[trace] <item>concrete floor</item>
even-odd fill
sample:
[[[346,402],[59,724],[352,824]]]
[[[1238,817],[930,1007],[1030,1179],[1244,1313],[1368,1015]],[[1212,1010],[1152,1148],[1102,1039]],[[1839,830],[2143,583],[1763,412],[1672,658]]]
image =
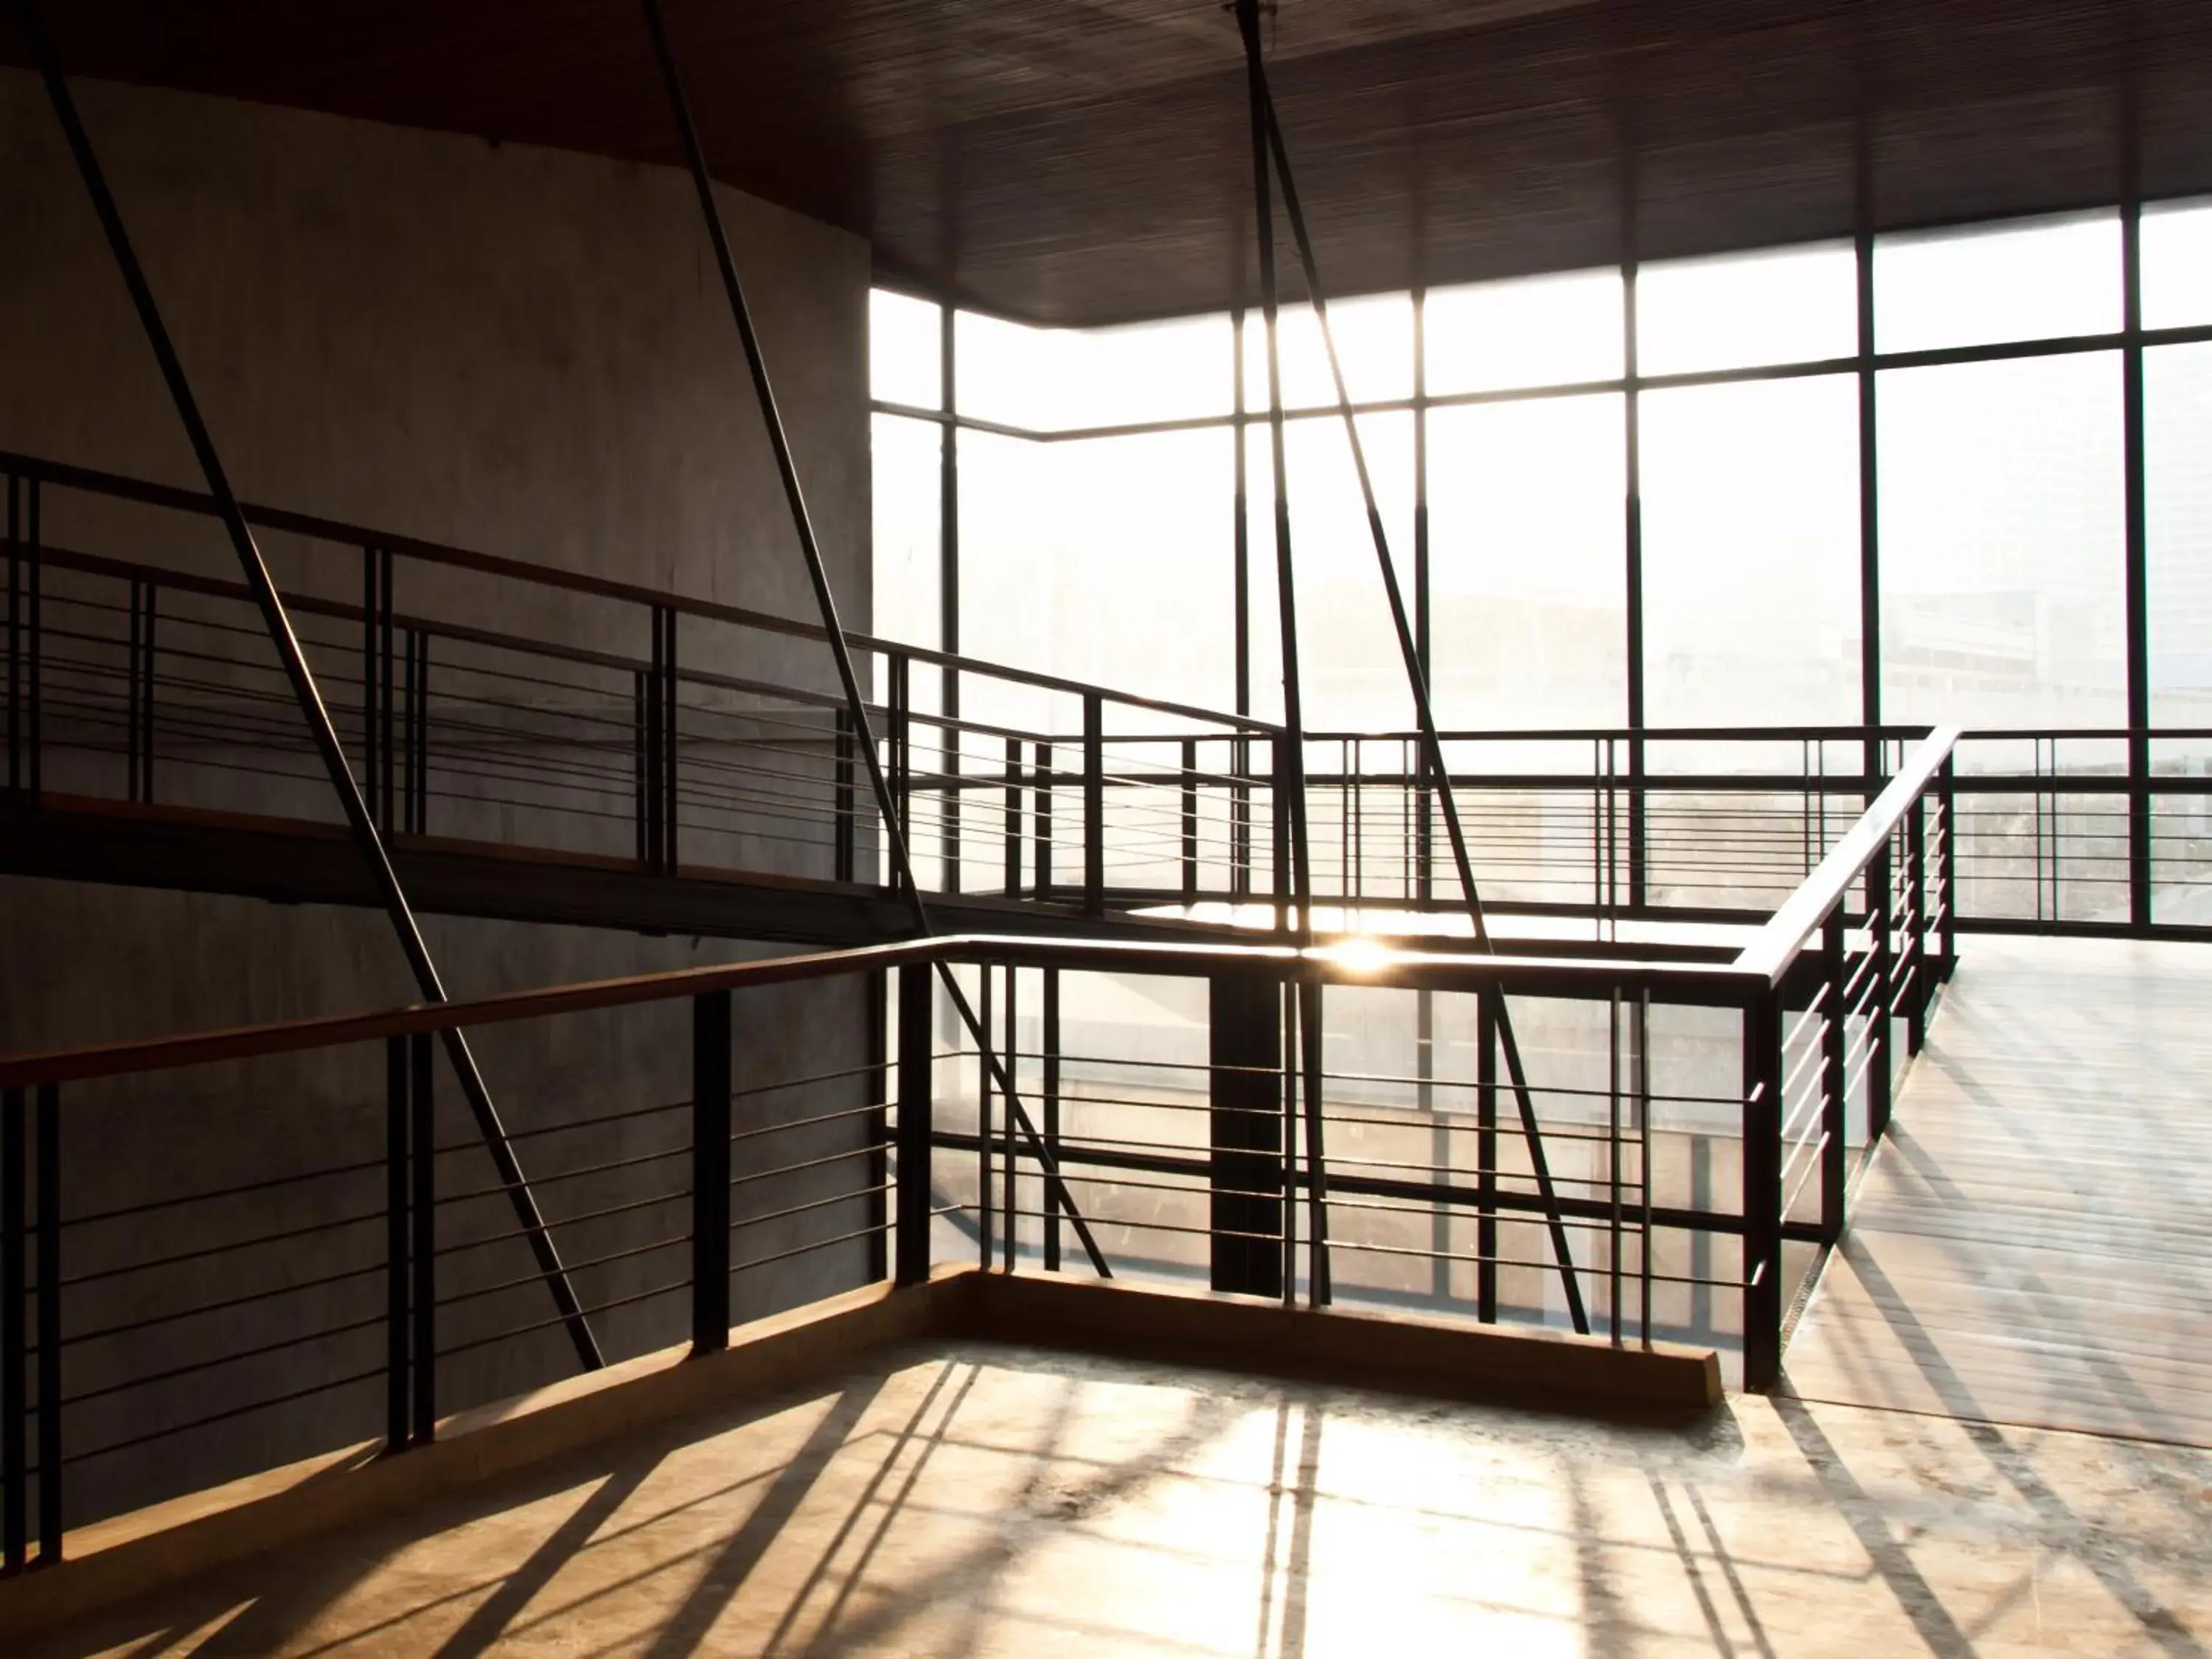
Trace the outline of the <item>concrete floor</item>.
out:
[[[2087,1435],[1990,1427],[1896,1411],[1741,1397],[1689,1425],[1620,1425],[978,1345],[901,1351],[808,1394],[659,1431],[382,1523],[305,1543],[38,1644],[38,1654],[998,1655],[1483,1653],[1500,1656],[2203,1654],[2212,1645],[2212,1453]]]

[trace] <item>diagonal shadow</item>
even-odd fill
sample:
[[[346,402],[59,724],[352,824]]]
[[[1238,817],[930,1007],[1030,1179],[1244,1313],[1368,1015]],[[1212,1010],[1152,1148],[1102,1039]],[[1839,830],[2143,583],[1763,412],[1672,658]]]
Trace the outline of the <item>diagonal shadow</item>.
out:
[[[1302,1401],[1300,1450],[1296,1483],[1292,1489],[1292,1522],[1284,1579],[1282,1625],[1279,1650],[1280,1659],[1302,1659],[1305,1650],[1314,1519],[1318,1498],[1318,1470],[1325,1412],[1313,1398]]]
[[[645,1659],[678,1659],[697,1650],[730,1601],[787,1525],[837,1451],[841,1449],[889,1379],[872,1374],[848,1383],[745,1520],[726,1541],[682,1603],[662,1626],[645,1651]]]
[[[1027,1546],[1002,1530],[999,1535],[966,1550],[924,1575],[889,1590],[841,1626],[836,1633],[838,1651],[871,1652],[892,1640],[892,1633],[919,1611],[944,1603],[949,1596],[965,1595],[1003,1571]],[[1084,1514],[1128,1495],[1218,1438],[1242,1413],[1242,1402],[1225,1395],[1206,1395],[1194,1401],[1190,1421],[1146,1453],[1102,1470],[1092,1480],[1066,1493],[1066,1503]],[[671,1659],[656,1650],[652,1659]]]
[[[1879,1507],[1850,1474],[1803,1401],[1778,1392],[1770,1396],[1771,1404],[1838,1512],[1851,1528],[1861,1547],[1936,1659],[1972,1659],[1972,1645],[1889,1529]]]
[[[1606,1555],[1601,1529],[1580,1468],[1571,1465],[1561,1469],[1569,1493],[1577,1575],[1581,1594],[1582,1636],[1589,1650],[1626,1659],[1637,1651],[1641,1628],[1621,1593]]]
[[[641,1485],[656,1465],[653,1459],[644,1459],[608,1474],[578,1508],[532,1552],[437,1650],[439,1659],[476,1659],[499,1640],[509,1623],[590,1540],[599,1529]]]
[[[1667,1492],[1663,1480],[1657,1474],[1646,1470],[1645,1476],[1657,1509],[1706,1626],[1714,1650],[1723,1659],[1734,1659],[1735,1647],[1726,1633],[1717,1607],[1705,1585],[1703,1573]]]
[[[1887,1275],[1863,1250],[1851,1257],[1853,1266],[1877,1297],[1877,1303],[1946,1410],[1996,1468],[2063,1543],[2053,1543],[2087,1569],[2160,1648],[2179,1659],[2212,1659],[2166,1607],[2143,1588],[2124,1564],[2112,1559],[2104,1548],[2080,1547],[2089,1533],[2065,1501],[2035,1471],[2031,1462],[1987,1417],[1960,1376],[1936,1349],[1926,1327],[1905,1306]]]
[[[890,1498],[872,1534],[859,1552],[822,1620],[817,1637],[833,1627],[888,1531],[918,1482],[932,1455],[943,1445],[948,1426],[982,1372],[975,1365],[953,1394],[937,1431],[921,1437],[921,1427],[956,1369],[949,1364],[941,1368],[905,1425],[899,1431],[836,1533],[823,1547],[761,1650],[764,1656],[775,1654],[789,1637],[803,1609],[829,1572],[831,1564],[859,1524],[907,1447],[920,1437],[923,1443],[898,1491]]]

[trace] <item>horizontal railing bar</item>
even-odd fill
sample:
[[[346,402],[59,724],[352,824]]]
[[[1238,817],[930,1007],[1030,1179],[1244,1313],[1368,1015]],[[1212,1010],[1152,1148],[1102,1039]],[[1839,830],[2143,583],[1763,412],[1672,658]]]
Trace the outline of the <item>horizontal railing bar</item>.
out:
[[[1525,994],[1598,995],[1649,989],[1662,999],[1735,1004],[1758,982],[1740,966],[1711,963],[1401,951],[1381,960],[1342,958],[1329,947],[951,935],[742,963],[679,969],[364,1013],[307,1019],[0,1059],[0,1086],[13,1088],[143,1073],[375,1041],[380,1038],[585,1012],[728,990],[823,979],[942,961],[1197,978],[1226,975],[1467,992],[1499,984]]]
[[[241,507],[246,520],[260,527],[356,549],[370,544],[402,557],[509,580],[811,641],[825,641],[830,635],[820,625],[579,572],[564,570],[297,512],[249,503]],[[855,650],[896,655],[966,673],[1079,696],[1101,694],[1109,702],[1263,734],[1279,729],[1267,722],[1101,687],[848,631],[844,637]],[[0,450],[0,470],[51,484],[207,517],[217,516],[216,503],[198,492]]]
[[[1736,958],[1737,969],[1764,976],[1771,983],[1778,983],[1801,948],[1845,896],[1868,864],[1883,850],[1912,805],[1936,779],[1959,740],[1956,728],[1936,728],[1909,759],[1905,766]]]

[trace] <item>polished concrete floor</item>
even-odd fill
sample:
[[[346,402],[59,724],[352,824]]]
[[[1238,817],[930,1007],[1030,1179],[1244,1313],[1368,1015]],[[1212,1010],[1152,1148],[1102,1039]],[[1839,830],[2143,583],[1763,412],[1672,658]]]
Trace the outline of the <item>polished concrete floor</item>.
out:
[[[1788,1390],[1675,1424],[1604,1423],[977,1345],[909,1349],[805,1393],[621,1443],[386,1522],[306,1543],[68,1632],[31,1650],[52,1655],[836,1655],[1638,1656],[2144,1656],[2212,1659],[2212,1462],[2202,1382],[2212,1341],[2202,1111],[2212,1033],[2212,950],[1973,943],[1929,1051],[1899,1099],[1899,1135],[1869,1176],[1856,1232],[1792,1345]]]
[[[807,1395],[623,1443],[400,1519],[307,1543],[35,1647],[45,1654],[1009,1655],[1817,1655],[2203,1654],[2212,1643],[2212,1455],[2194,1449],[1796,1401],[1739,1399],[1692,1425],[1624,1426],[981,1346],[902,1352]]]
[[[1850,1231],[1788,1352],[1789,1386],[1802,1397],[2212,1446],[2212,945],[1995,938],[1966,939],[1961,965],[1899,1097],[1893,1133],[1852,1200]]]

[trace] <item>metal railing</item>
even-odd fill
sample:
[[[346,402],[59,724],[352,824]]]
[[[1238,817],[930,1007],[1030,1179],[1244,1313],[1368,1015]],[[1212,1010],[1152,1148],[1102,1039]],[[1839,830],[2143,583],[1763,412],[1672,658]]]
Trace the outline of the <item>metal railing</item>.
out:
[[[1853,1160],[1887,1126],[1895,1022],[1916,1047],[1954,945],[1954,732],[1931,736],[1741,949],[1476,954],[961,936],[0,1060],[0,1558],[13,1567],[59,1553],[65,1523],[380,1434],[393,1451],[433,1436],[441,1414],[562,1373],[560,1330],[479,1144],[441,1118],[434,1033],[462,1025],[488,1042],[521,1023],[578,1024],[570,1048],[625,1057],[537,1093],[514,1136],[533,1142],[534,1188],[612,1358],[680,1340],[714,1350],[739,1319],[878,1279],[909,1284],[958,1254],[1003,1270],[1090,1271],[1060,1235],[1079,1210],[1116,1276],[1195,1278],[1224,1292],[1419,1310],[1488,1322],[1580,1322],[1617,1344],[1684,1336],[1728,1349],[1752,1388],[1774,1382],[1790,1304],[1843,1224]],[[215,1099],[315,1114],[313,1135],[230,1135],[191,1160],[132,1126],[143,1113],[200,1111]],[[965,1025],[945,1020],[938,964],[955,963],[1041,1133],[1017,1138]],[[1326,988],[1324,1110],[1285,1110],[1299,985]],[[832,1064],[784,1042],[807,999],[844,995],[857,1031],[881,1008],[879,1036]],[[1491,989],[1509,1001],[1528,1058],[1534,1119],[1502,1115]]]
[[[251,508],[287,575],[294,614],[378,822],[393,835],[525,848],[659,872],[733,871],[875,886],[882,840],[852,730],[810,624],[299,514]],[[1287,865],[1274,779],[1289,760],[1271,723],[855,635],[874,662],[878,696],[869,712],[921,878],[933,891],[1009,896],[1101,915],[1149,906],[1280,907]],[[329,822],[337,807],[244,587],[220,575],[200,495],[3,453],[7,485],[7,797],[14,805],[89,799]],[[1613,924],[1653,918],[1756,921],[1815,866],[1926,728],[1833,726],[1445,732],[1446,763],[1489,908]],[[1970,732],[1958,747],[1960,926],[2212,938],[2212,731]],[[1464,903],[1409,732],[1311,733],[1303,747],[1316,894],[1352,927],[1376,911],[1457,912]]]

